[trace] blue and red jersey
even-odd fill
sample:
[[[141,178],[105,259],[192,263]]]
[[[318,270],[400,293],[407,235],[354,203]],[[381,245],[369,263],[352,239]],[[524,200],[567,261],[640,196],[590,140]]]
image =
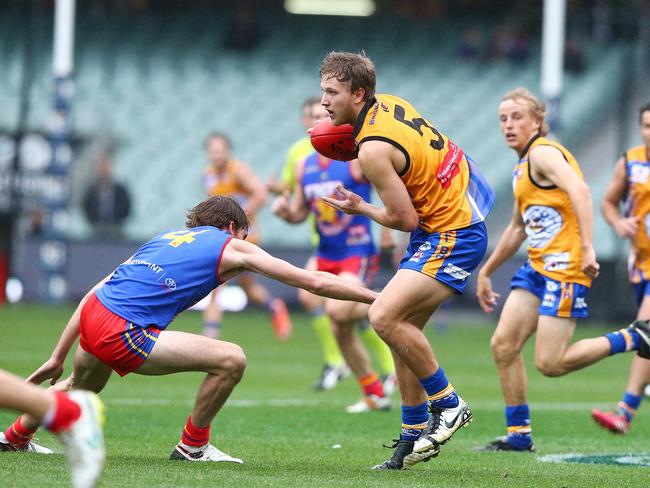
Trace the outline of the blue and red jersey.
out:
[[[164,330],[176,315],[199,301],[223,282],[219,280],[218,269],[223,252],[231,237],[227,232],[210,226],[206,226],[183,230],[178,230],[161,233],[142,245],[132,257],[117,267],[110,279],[95,293],[105,307],[115,314],[140,327],[155,326]]]
[[[377,253],[370,229],[370,219],[362,215],[349,215],[335,209],[322,200],[323,196],[336,198],[336,188],[339,184],[362,197],[366,201],[370,201],[371,187],[369,181],[355,179],[350,170],[350,163],[327,159],[315,152],[306,158],[303,171],[301,184],[306,203],[315,217],[317,230],[320,237],[318,248],[316,253],[318,257],[330,260],[341,260],[351,256],[369,256]]]

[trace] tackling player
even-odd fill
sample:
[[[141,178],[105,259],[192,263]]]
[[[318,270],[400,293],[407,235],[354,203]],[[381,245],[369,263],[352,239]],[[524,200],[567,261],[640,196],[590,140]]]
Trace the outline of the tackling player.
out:
[[[201,385],[192,411],[184,427],[180,441],[172,451],[171,459],[182,460],[242,463],[240,459],[229,456],[210,444],[210,424],[244,374],[247,359],[238,345],[190,333],[167,330],[174,317],[200,300],[222,283],[247,271],[255,272],[326,297],[372,303],[377,293],[328,273],[303,270],[270,255],[246,240],[249,223],[248,217],[233,197],[214,196],[200,203],[187,214],[187,229],[163,232],[142,245],[134,255],[116,268],[114,272],[95,286],[82,300],[64,330],[49,360],[30,376],[29,380],[38,383],[50,379],[53,385],[62,374],[64,360],[79,335],[80,342],[75,354],[72,376],[55,386],[58,390],[83,389],[100,392],[115,370],[121,377],[132,372],[144,375],[159,375],[198,370],[207,374]],[[33,436],[39,425],[39,418],[23,414],[7,431],[7,437],[13,448],[19,445],[8,437],[11,430],[20,432],[22,438]]]

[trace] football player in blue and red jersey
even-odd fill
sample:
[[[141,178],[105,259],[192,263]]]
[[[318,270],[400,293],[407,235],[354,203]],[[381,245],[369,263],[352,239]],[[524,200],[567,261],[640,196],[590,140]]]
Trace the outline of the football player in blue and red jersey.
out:
[[[75,353],[73,372],[70,377],[55,386],[58,390],[85,389],[98,392],[104,388],[113,371],[122,376],[132,372],[144,375],[158,375],[198,370],[207,374],[200,387],[194,407],[184,428],[181,439],[171,454],[171,459],[197,461],[225,461],[241,463],[240,459],[229,456],[210,444],[210,424],[244,373],[246,358],[242,349],[238,345],[195,334],[167,330],[174,317],[200,300],[221,284],[245,271],[252,271],[326,297],[372,303],[377,294],[362,286],[324,272],[303,270],[270,255],[257,246],[246,241],[249,221],[244,211],[233,197],[214,196],[200,203],[187,214],[186,229],[167,231],[159,234],[141,246],[135,254],[116,268],[114,272],[99,283],[84,297],[66,326],[50,359],[28,378],[36,384],[48,380],[53,385],[62,374],[64,361],[76,338],[80,336],[80,344]],[[40,424],[32,417],[24,414],[17,422],[24,436],[32,436]]]
[[[378,264],[378,256],[371,232],[371,219],[362,215],[349,215],[335,209],[324,201],[322,197],[336,197],[337,187],[341,185],[359,194],[366,200],[370,199],[371,185],[363,175],[357,161],[350,163],[329,159],[313,151],[302,163],[297,171],[296,179],[297,183],[290,199],[287,193],[277,198],[272,205],[274,213],[291,223],[300,223],[312,214],[319,237],[316,252],[316,269],[331,272],[355,283],[368,285],[376,272]],[[363,394],[361,401],[346,408],[349,413],[358,413],[375,410],[388,410],[392,406],[378,375],[373,370],[368,353],[353,330],[359,320],[367,318],[368,306],[363,304],[326,299],[324,307],[331,321],[339,347],[346,361],[360,384]]]

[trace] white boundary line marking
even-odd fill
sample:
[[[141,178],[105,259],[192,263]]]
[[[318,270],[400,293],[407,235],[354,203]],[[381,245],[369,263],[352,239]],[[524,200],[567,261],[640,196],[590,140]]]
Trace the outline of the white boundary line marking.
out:
[[[339,400],[294,398],[276,399],[231,399],[226,402],[225,407],[236,408],[270,407],[281,408],[288,407],[343,406],[354,401],[356,397],[346,402]],[[126,407],[133,406],[167,406],[171,407],[182,406],[192,406],[195,402],[190,398],[185,400],[181,399],[123,398],[105,398],[105,403],[110,406]],[[613,403],[577,402],[542,402],[538,403],[530,403],[531,411],[589,411],[593,408],[607,409],[612,407]],[[470,406],[474,411],[487,410],[503,410],[506,406],[501,402],[471,402]],[[399,400],[395,398],[395,404],[399,405]]]

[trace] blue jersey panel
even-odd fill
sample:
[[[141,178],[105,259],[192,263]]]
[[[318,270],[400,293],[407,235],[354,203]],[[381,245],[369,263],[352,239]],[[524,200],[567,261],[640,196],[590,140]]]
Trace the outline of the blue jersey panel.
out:
[[[301,183],[306,202],[315,217],[316,225],[320,238],[317,256],[331,260],[338,260],[353,256],[370,256],[377,253],[371,233],[369,218],[361,215],[349,215],[336,210],[323,201],[322,197],[329,197],[336,198],[336,188],[339,184],[362,197],[366,201],[370,201],[371,186],[369,182],[356,180],[351,174],[349,163],[322,158],[315,152],[306,159]]]
[[[161,329],[166,328],[176,315],[199,301],[220,284],[217,273],[219,262],[224,248],[231,237],[228,233],[217,228],[205,226],[192,229],[166,232],[156,236],[140,247],[132,257],[117,268],[109,280],[97,292],[97,297],[108,309],[126,320],[143,327],[154,325]]]

